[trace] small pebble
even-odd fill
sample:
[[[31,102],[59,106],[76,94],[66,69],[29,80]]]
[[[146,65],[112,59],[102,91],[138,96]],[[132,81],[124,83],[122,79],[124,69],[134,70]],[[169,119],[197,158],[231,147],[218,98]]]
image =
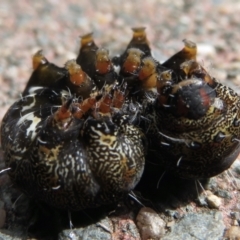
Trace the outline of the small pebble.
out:
[[[175,221],[171,221],[169,222],[168,222],[166,226],[169,228],[171,228],[175,223]]]
[[[236,219],[234,220],[232,225],[235,226],[239,226],[238,221]]]
[[[207,204],[205,196],[199,196],[198,199],[198,204],[201,206],[207,206]]]
[[[231,226],[226,232],[225,237],[226,239],[231,240],[240,240],[240,227],[238,226]]]
[[[231,218],[232,218],[236,220],[240,218],[240,213],[238,211],[234,211],[230,213]]]
[[[232,199],[231,193],[226,190],[225,190],[220,189],[216,191],[215,194],[220,197],[223,198],[228,199]]]
[[[239,175],[240,175],[240,161],[238,160],[236,160],[232,165],[232,167],[233,171]],[[239,78],[240,81],[240,75],[238,76]]]
[[[217,196],[212,194],[212,195],[207,196],[206,199],[207,202],[209,207],[219,209],[219,208],[222,204],[222,202],[221,198],[217,197]]]
[[[137,216],[136,222],[137,220],[137,225],[139,229],[141,237],[142,240],[153,239],[158,239],[164,235],[165,233],[165,228],[164,230],[165,224],[165,223],[155,211],[150,208],[145,207],[141,209]]]

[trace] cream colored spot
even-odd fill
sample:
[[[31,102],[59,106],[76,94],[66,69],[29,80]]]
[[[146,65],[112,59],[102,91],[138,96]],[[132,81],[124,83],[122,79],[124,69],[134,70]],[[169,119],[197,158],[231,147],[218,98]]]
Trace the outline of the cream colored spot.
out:
[[[104,144],[106,144],[112,146],[116,141],[116,137],[111,135],[104,135],[102,134],[100,138],[100,141]]]
[[[53,148],[50,149],[43,145],[40,145],[39,148],[39,153],[44,155],[44,159],[50,161],[56,161],[58,157],[60,150],[60,146],[55,146],[57,147]]]

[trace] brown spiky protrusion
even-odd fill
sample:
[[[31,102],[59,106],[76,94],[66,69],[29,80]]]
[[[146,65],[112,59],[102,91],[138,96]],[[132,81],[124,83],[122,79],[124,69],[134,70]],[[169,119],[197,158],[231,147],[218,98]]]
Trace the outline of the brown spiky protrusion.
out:
[[[54,64],[49,62],[45,56],[43,54],[42,50],[36,52],[33,56],[32,60],[33,72],[31,76],[23,93],[23,95],[27,94],[30,87],[34,86],[51,87],[55,86],[59,82],[66,77],[67,73],[66,69],[64,68],[58,67],[58,66]]]
[[[175,70],[179,69],[180,65],[184,62],[190,60],[195,60],[196,62],[197,48],[197,47],[195,43],[189,40],[185,39],[183,41],[185,45],[183,49],[174,55],[161,65],[169,69]]]
[[[98,48],[93,39],[93,33],[89,33],[87,34],[82,36],[81,39],[81,45],[80,49],[79,54],[76,61],[89,76],[92,77],[95,71],[95,66],[94,64],[96,56],[96,52]]]
[[[96,47],[96,45],[93,39],[93,34],[92,32],[87,34],[86,34],[82,36],[81,37],[81,49],[83,50],[87,50],[85,49],[92,47],[90,48],[95,47]]]
[[[33,55],[32,62],[33,70],[35,70],[40,66],[48,63],[48,61],[43,54],[43,52],[44,51],[40,50],[38,51]]]
[[[145,28],[146,27],[135,27],[137,28],[132,28],[133,32],[133,36],[130,42],[127,47],[127,49],[132,48],[137,48],[144,52],[146,56],[152,55],[151,54],[151,50],[149,46],[149,42],[146,35]]]
[[[197,47],[196,43],[193,42],[189,40],[185,39],[184,38],[183,42],[185,45],[183,49],[182,48],[182,53],[184,54],[186,58],[194,60],[196,60],[197,51]]]

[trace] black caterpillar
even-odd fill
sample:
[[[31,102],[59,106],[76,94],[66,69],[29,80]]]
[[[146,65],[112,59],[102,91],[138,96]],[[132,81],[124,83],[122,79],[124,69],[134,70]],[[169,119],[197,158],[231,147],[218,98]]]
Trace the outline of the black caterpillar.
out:
[[[48,62],[40,50],[33,57],[33,72],[20,99],[11,106],[3,119],[1,129],[1,140],[6,166],[11,169],[8,172],[14,184],[29,196],[43,201],[56,207],[76,211],[118,201],[134,189],[141,177],[145,167],[154,163],[155,168],[164,169],[180,177],[193,179],[211,177],[220,173],[229,168],[240,152],[240,105],[239,96],[231,89],[217,82],[196,60],[197,50],[196,44],[184,39],[184,48],[162,64],[152,57],[151,52],[144,28],[133,28],[133,37],[126,49],[121,55],[111,59],[108,50],[98,47],[94,42],[91,33],[82,37],[80,51],[76,60],[68,61],[63,68]]]

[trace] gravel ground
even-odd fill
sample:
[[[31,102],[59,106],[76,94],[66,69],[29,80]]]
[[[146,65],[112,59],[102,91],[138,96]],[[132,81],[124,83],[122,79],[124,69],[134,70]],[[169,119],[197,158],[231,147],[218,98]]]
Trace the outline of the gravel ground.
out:
[[[220,81],[232,87],[240,93],[240,23],[239,19],[240,1],[232,0],[227,1],[219,0],[205,0],[201,1],[185,0],[166,1],[166,0],[131,1],[121,0],[98,1],[94,0],[84,1],[70,0],[66,2],[54,0],[30,1],[0,0],[0,37],[1,41],[0,50],[0,103],[1,107],[0,120],[9,107],[20,95],[31,72],[31,55],[41,48],[49,61],[53,61],[57,64],[62,65],[69,59],[75,58],[79,48],[79,36],[94,31],[94,36],[98,45],[107,47],[113,55],[124,49],[131,37],[131,27],[142,26],[147,27],[147,34],[155,56],[158,60],[163,61],[183,47],[182,39],[188,39],[198,43],[198,58],[209,72]],[[193,236],[187,239],[222,239],[217,236],[223,236],[224,232],[229,239],[240,239],[239,229],[240,213],[239,188],[235,182],[240,181],[225,174],[213,179],[207,187],[210,192],[200,195],[207,201],[206,206],[211,206],[207,197],[212,194],[220,198],[220,205],[212,207],[222,214],[218,221],[225,226],[221,233],[214,238],[199,238]],[[179,218],[173,217],[167,217],[163,213],[163,218],[166,224],[166,232],[175,231],[173,226]],[[0,226],[4,227],[6,211],[6,204],[4,199],[0,199]],[[190,212],[206,212],[208,208],[193,201],[188,206]],[[7,181],[5,176],[0,176],[0,187],[2,192]],[[237,160],[232,171],[238,178],[239,165]],[[174,211],[185,215],[187,211],[177,207]],[[122,226],[122,220],[115,220],[115,226]],[[135,233],[131,237],[123,239],[139,239]],[[0,167],[3,167],[2,158],[0,158]],[[130,224],[134,224],[129,216]],[[165,239],[175,239],[171,237]]]

